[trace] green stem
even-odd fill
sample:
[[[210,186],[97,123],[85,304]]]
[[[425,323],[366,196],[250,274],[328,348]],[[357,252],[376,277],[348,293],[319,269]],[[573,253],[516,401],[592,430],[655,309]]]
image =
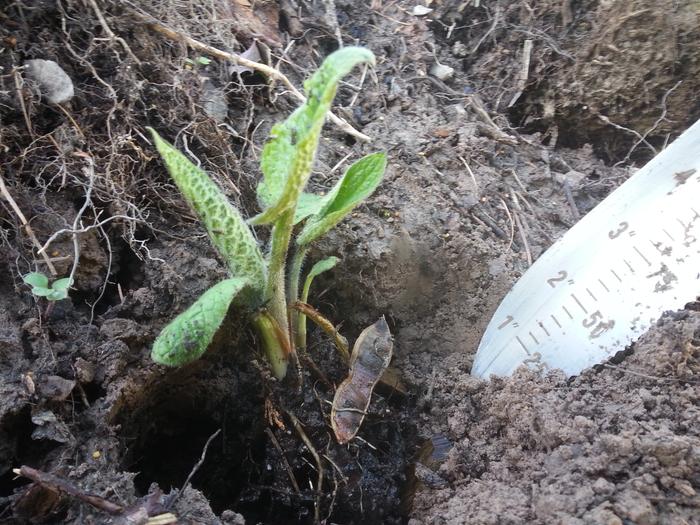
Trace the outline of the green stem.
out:
[[[273,316],[268,312],[263,310],[254,314],[252,321],[261,339],[262,345],[273,372],[277,379],[282,380],[286,375],[288,366],[289,356],[291,350],[286,331],[281,328]]]
[[[305,246],[298,246],[293,258],[289,276],[289,304],[294,304],[299,298],[299,287],[304,260],[309,249]],[[306,317],[294,309],[290,314],[291,322],[291,326],[295,328],[294,333],[295,345],[300,348],[306,348]],[[304,286],[305,294],[301,302],[306,302],[308,295],[308,287]]]
[[[287,339],[285,343],[294,352],[291,346],[289,334],[290,328],[285,290],[285,270],[287,254],[293,228],[294,209],[286,212],[276,221],[272,231],[270,260],[267,287],[265,297],[269,303],[268,307],[271,315],[279,327],[283,329],[284,335]]]

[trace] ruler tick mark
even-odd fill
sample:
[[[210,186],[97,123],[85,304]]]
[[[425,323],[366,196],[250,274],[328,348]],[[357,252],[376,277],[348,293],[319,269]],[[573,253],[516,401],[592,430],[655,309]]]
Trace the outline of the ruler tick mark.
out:
[[[576,294],[571,294],[571,296],[582,310],[583,310],[583,312],[587,314],[588,313],[587,310],[580,301],[575,295]]]
[[[573,320],[573,317],[569,311],[566,307],[567,306],[562,305],[562,308],[568,316],[569,318]]]
[[[628,261],[623,259],[624,262],[629,269],[632,274],[635,274],[634,268],[632,267]]]
[[[618,281],[622,283],[623,282],[621,278],[619,276],[615,271],[611,269],[611,273],[616,277]]]
[[[557,318],[556,318],[554,314],[550,314],[552,315],[550,316],[560,329],[562,327],[560,323]]]
[[[532,339],[536,345],[540,343],[539,342],[535,336],[532,332],[529,332],[529,334]]]
[[[516,336],[516,339],[518,342],[522,347],[529,357],[530,354],[531,355],[528,349],[524,343],[522,341],[519,336]]]
[[[633,248],[642,259],[646,262],[648,266],[652,266],[652,264],[644,255],[635,245]]]
[[[509,315],[506,318],[498,327],[499,330],[504,328],[505,327],[512,321],[513,321],[513,317]]]
[[[675,239],[664,229],[662,229],[662,230],[667,237],[672,241],[675,242]]]
[[[586,288],[586,290],[587,292],[594,301],[597,301],[597,299],[593,293],[592,293],[590,289]]]
[[[600,279],[598,279],[598,281],[607,292],[611,292],[610,291],[604,282]]]
[[[547,336],[550,336],[550,334],[546,327],[544,325],[542,321],[538,321],[538,324],[543,331],[544,331]]]

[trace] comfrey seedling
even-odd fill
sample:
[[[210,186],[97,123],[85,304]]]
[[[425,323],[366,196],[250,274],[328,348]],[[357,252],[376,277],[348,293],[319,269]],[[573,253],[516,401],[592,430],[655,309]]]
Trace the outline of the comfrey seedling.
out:
[[[335,226],[377,188],[387,165],[385,153],[371,154],[355,162],[326,196],[304,192],[314,161],[322,127],[335,95],[339,81],[357,65],[363,63],[374,64],[374,55],[365,48],[347,47],[332,53],[304,85],[308,100],[283,122],[274,126],[262,152],[261,163],[263,177],[256,190],[262,212],[246,222],[209,177],[151,129],[156,146],[170,174],[186,200],[202,221],[212,242],[229,267],[231,277],[211,287],[191,306],[165,327],[154,343],[152,357],[157,363],[179,366],[199,358],[210,344],[232,303],[249,312],[275,376],[281,380],[286,375],[289,362],[296,359],[296,348],[305,346],[306,317],[288,308],[301,299],[306,302],[312,278],[336,265],[337,259],[332,257],[316,263],[306,278],[299,296],[303,262],[311,244]],[[270,246],[264,255],[248,225],[271,226]],[[289,271],[286,264],[290,246],[293,251]],[[298,232],[293,241],[295,226]]]

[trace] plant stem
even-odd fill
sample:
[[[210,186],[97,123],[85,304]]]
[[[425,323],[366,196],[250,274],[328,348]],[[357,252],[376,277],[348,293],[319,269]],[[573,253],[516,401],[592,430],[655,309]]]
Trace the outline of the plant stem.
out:
[[[295,210],[291,209],[283,214],[275,223],[272,231],[270,260],[267,287],[265,296],[269,303],[269,310],[271,315],[282,330],[283,334],[286,339],[285,343],[290,349],[290,353],[294,351],[289,338],[290,327],[285,292],[285,270],[287,254],[293,228],[293,221]],[[286,360],[290,356],[285,356]]]
[[[260,336],[262,345],[273,372],[277,379],[281,380],[286,376],[289,357],[291,350],[286,330],[279,326],[274,317],[267,311],[263,310],[255,314],[252,318],[252,322]]]
[[[299,246],[294,254],[289,274],[289,304],[293,304],[299,300],[299,287],[304,260],[308,252],[307,246]],[[295,345],[300,348],[306,348],[306,319],[304,315],[295,310],[290,313],[291,325],[294,330],[294,335]],[[308,290],[305,286],[306,294],[301,301],[306,302],[308,294]]]

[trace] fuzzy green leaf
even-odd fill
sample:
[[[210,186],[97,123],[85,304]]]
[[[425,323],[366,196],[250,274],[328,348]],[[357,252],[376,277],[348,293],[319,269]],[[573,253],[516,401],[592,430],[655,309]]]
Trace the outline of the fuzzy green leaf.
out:
[[[297,239],[298,245],[306,245],[316,240],[336,225],[359,204],[373,193],[382,180],[387,162],[385,153],[375,153],[366,156],[354,163],[346,172],[326,198],[326,203],[319,212],[308,219]]]
[[[308,217],[316,214],[322,209],[326,202],[326,197],[312,193],[302,192],[298,201],[294,219],[294,224],[296,225]]]
[[[49,281],[47,276],[42,273],[38,272],[31,272],[23,277],[23,281],[27,284],[33,287],[40,288],[49,288]]]
[[[272,127],[270,138],[262,151],[261,164],[264,178],[258,191],[258,195],[261,205],[266,208],[263,212],[249,221],[252,224],[269,224],[275,222],[282,214],[295,207],[301,193],[310,175],[318,143],[320,132],[337,90],[338,82],[351,71],[354,66],[361,63],[374,64],[374,55],[367,49],[353,46],[343,48],[329,55],[318,70],[304,84],[308,100],[285,121]]]
[[[159,136],[155,130],[149,127],[156,146],[170,174],[187,202],[198,215],[204,225],[213,244],[224,259],[233,276],[247,279],[250,284],[250,293],[244,292],[246,302],[252,303],[262,297],[265,285],[265,264],[256,240],[237,209],[232,205],[218,187],[205,172],[194,165],[188,158]]]
[[[247,285],[248,281],[242,278],[233,278],[222,281],[209,289],[192,305],[168,324],[161,332],[153,346],[151,357],[156,363],[172,366],[180,366],[196,360],[205,352],[224,319],[233,300]]]
[[[306,277],[303,289],[301,299],[302,302],[308,302],[308,296],[311,284],[314,278],[336,266],[340,259],[334,256],[332,256],[315,263]]]
[[[316,262],[308,274],[306,280],[308,282],[322,273],[328,271],[337,265],[340,259],[334,256],[331,256],[327,258]]]

